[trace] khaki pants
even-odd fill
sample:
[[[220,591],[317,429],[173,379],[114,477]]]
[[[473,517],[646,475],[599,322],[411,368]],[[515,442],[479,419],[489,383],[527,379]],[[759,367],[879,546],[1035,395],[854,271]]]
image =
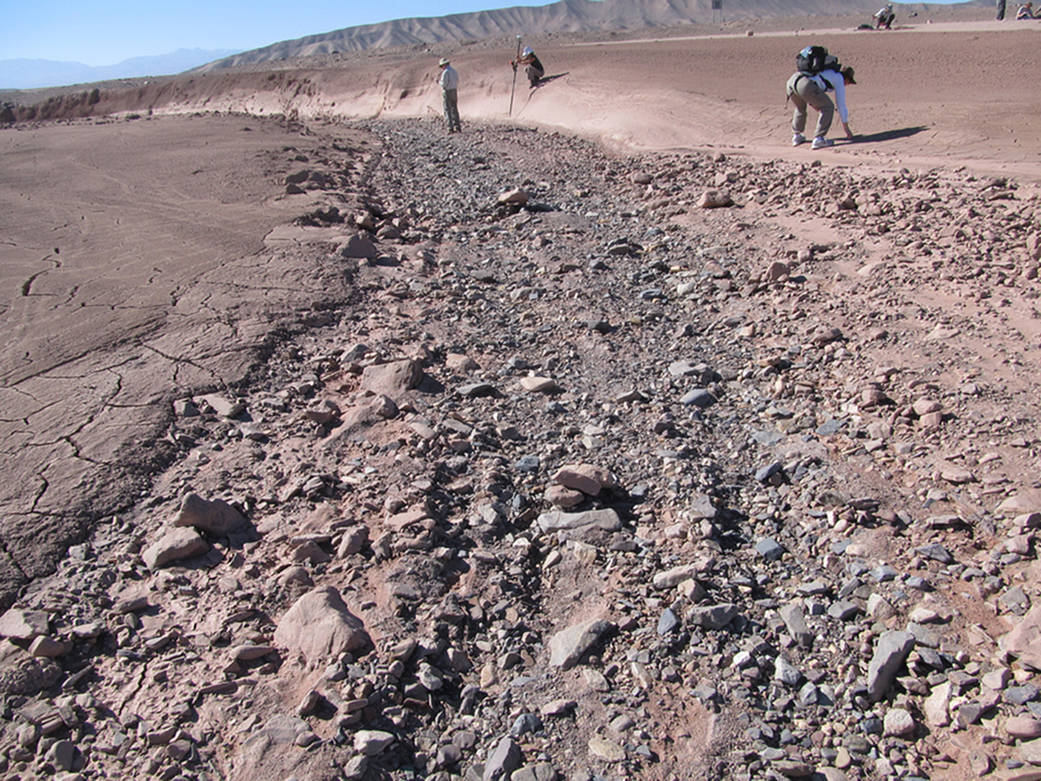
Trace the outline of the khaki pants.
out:
[[[443,90],[443,105],[445,117],[450,132],[459,131],[461,127],[457,103],[457,89]]]
[[[811,77],[796,73],[789,80],[786,86],[786,94],[793,103],[795,107],[792,123],[793,132],[801,134],[805,131],[807,116],[807,106],[814,108],[819,112],[819,116],[814,136],[821,137],[826,135],[831,126],[835,110],[833,102]]]

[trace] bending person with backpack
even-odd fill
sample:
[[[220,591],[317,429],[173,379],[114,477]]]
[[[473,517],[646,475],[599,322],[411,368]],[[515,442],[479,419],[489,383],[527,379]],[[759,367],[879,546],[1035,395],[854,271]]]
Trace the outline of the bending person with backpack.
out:
[[[813,150],[833,146],[834,141],[826,137],[833,120],[835,105],[826,93],[834,91],[840,119],[847,138],[852,140],[853,134],[849,126],[845,92],[846,86],[855,84],[853,67],[841,68],[837,59],[820,46],[810,46],[802,50],[797,57],[797,71],[789,79],[786,86],[786,96],[795,106],[792,124],[793,133],[792,144],[797,147],[808,140],[803,134],[806,126],[808,106],[817,110],[819,115],[812,145]]]
[[[895,19],[895,15],[892,4],[887,4],[884,8],[880,9],[873,17],[876,30],[886,29],[890,30]]]

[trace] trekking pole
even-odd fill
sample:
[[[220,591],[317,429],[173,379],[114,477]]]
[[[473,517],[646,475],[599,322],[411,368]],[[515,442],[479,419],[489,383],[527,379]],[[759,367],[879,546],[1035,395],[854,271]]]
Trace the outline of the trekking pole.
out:
[[[517,47],[516,57],[513,64],[513,70],[514,74],[513,79],[513,85],[511,89],[510,106],[508,116],[512,116],[512,109],[514,101],[514,96],[516,83],[518,62],[520,57],[521,45],[521,35],[516,35]]]

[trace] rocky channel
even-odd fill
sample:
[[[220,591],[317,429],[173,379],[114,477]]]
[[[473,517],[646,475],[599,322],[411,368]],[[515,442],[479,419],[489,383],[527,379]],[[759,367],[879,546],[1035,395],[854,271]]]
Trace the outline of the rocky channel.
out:
[[[0,770],[6,778],[539,780],[1041,778],[1041,620],[1035,538],[1041,523],[1033,345],[1041,239],[1036,188],[959,171],[859,171],[702,152],[626,156],[548,131],[485,124],[448,138],[435,121],[359,122],[375,143],[362,193],[342,190],[343,158],[298,167],[285,178],[287,192],[313,195],[314,206],[283,232],[323,261],[339,261],[352,297],[266,356],[242,386],[171,398],[173,422],[162,441],[179,454],[142,499],[72,548],[54,576],[32,582],[0,620]]]

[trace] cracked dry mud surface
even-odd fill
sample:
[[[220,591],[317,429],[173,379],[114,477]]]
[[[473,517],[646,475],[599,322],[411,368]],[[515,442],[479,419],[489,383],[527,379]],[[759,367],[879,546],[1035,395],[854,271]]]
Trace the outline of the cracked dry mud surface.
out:
[[[142,339],[132,355],[47,370],[10,388],[34,414],[46,415],[37,383],[75,399],[89,376],[99,411],[38,434],[70,463],[116,464],[137,452],[99,434],[120,426],[156,463],[140,462],[136,491],[48,576],[27,586],[4,617],[2,760],[9,776],[198,778],[654,779],[820,777],[831,779],[1031,777],[1041,722],[1033,652],[1001,637],[1036,624],[1038,489],[1036,280],[1041,242],[1037,186],[943,170],[858,170],[703,153],[617,155],[559,133],[477,124],[450,138],[428,120],[311,126],[264,156],[265,204],[281,182],[283,221],[256,250],[210,269],[178,294],[167,325]],[[43,488],[17,498],[39,511],[61,477],[43,469]],[[30,438],[28,411],[10,417],[13,436]],[[706,190],[728,194],[731,206],[699,207]],[[526,205],[498,203],[514,187],[526,191]]]
[[[305,328],[311,311],[344,299],[338,268],[312,262],[292,268],[281,254],[264,250],[264,235],[299,209],[277,184],[295,156],[343,157],[338,175],[347,181],[366,155],[361,148],[344,155],[346,137],[328,134],[319,140],[298,129],[245,118],[199,118],[152,123],[128,121],[39,126],[3,133],[4,189],[0,230],[5,238],[4,293],[0,299],[0,318],[9,337],[0,353],[0,429],[6,477],[0,490],[0,541],[3,551],[0,604],[7,605],[25,580],[45,573],[104,514],[132,505],[148,487],[151,475],[174,455],[161,435],[170,422],[171,399],[193,389],[226,387],[240,382],[281,329]]]

